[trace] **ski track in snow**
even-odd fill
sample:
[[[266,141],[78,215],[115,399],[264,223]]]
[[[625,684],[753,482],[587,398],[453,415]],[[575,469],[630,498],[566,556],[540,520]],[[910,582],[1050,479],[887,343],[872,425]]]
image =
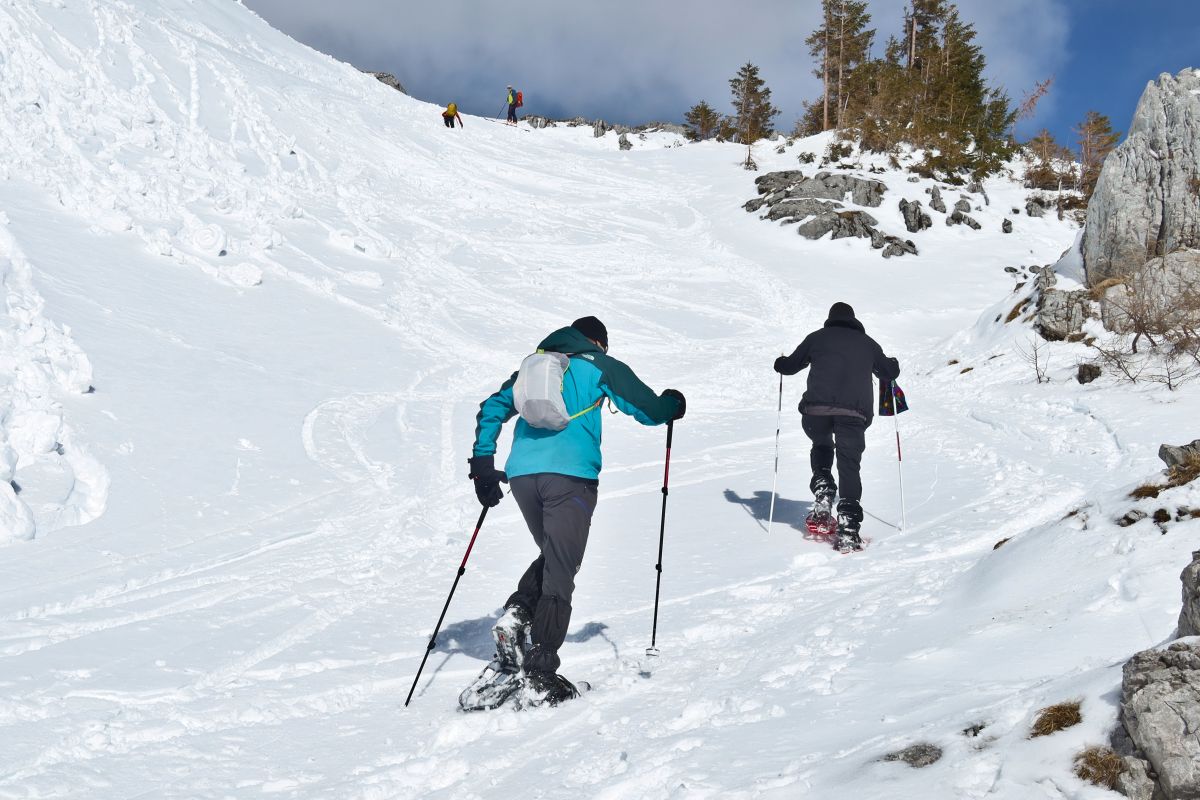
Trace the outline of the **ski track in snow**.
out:
[[[0,467],[53,464],[75,487],[37,511],[0,480],[0,521],[20,533],[0,584],[0,797],[688,798],[1100,796],[1069,776],[1070,754],[1104,735],[1122,657],[1165,636],[1175,592],[1157,577],[1187,543],[1140,526],[1115,528],[1120,490],[1156,469],[1142,410],[1083,386],[1035,384],[1013,347],[1027,329],[989,323],[1013,304],[1001,266],[1053,261],[1075,235],[1068,224],[1019,217],[1020,237],[936,229],[917,236],[923,257],[884,262],[862,242],[806,242],[739,209],[754,190],[733,149],[652,139],[628,155],[583,131],[514,132],[469,116],[470,132],[431,132],[436,112],[272,31],[236,4],[166,0],[160,3],[14,3],[0,9],[3,199],[14,208],[0,235],[0,275],[15,325],[0,328],[0,369],[24,376],[0,398]],[[478,511],[465,472],[475,409],[547,330],[588,312],[607,321],[614,349],[652,385],[686,390],[690,414],[676,429],[659,629],[660,659],[647,660],[663,432],[606,416],[606,471],[563,668],[596,688],[560,709],[457,715],[454,698],[490,654],[490,622],[533,550],[511,499],[491,512],[410,709],[401,706]],[[807,445],[794,412],[800,381],[787,381],[779,517],[769,538],[763,530],[774,443],[774,350],[790,350],[835,300],[850,299],[888,351],[900,355],[913,412],[903,416],[909,525],[898,531],[891,420],[876,420],[864,465],[872,547],[848,558],[800,538],[807,483]],[[1024,736],[1033,711],[1067,696],[1085,697],[1088,725],[1039,751]],[[882,753],[920,739],[939,743],[948,755],[926,771],[877,762]],[[1024,192],[999,178],[980,217],[992,230]],[[882,227],[902,231],[895,201],[927,187],[890,172]],[[22,439],[22,415],[43,414],[64,452]],[[88,354],[104,366],[94,407],[63,399],[93,381]],[[1150,419],[1179,420],[1176,398],[1158,392]],[[795,151],[777,154],[758,155],[764,169],[793,168]]]

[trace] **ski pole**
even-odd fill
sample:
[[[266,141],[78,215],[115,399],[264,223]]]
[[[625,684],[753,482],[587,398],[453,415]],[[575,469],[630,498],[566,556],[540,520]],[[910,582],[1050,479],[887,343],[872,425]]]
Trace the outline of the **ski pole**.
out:
[[[898,423],[899,411],[896,398],[896,393],[895,382],[891,382],[891,387],[893,416],[895,427],[900,494],[902,517],[900,530],[903,530],[906,525],[906,516],[902,464],[902,455],[900,437]]]
[[[482,526],[488,510],[486,505],[481,512],[457,573],[424,655],[405,702],[405,708],[409,705],[416,687],[429,655],[436,646],[436,640],[454,593],[461,578],[465,572],[466,564],[478,534]]]
[[[668,422],[663,486],[661,490],[663,497],[660,525],[660,537],[656,567],[657,574],[652,634],[652,643],[646,652],[647,656],[659,656],[659,651],[656,645],[657,620],[661,585],[663,552],[665,529],[666,505],[669,491],[668,487],[670,459],[673,435],[673,420]]]
[[[782,410],[783,382],[783,375],[781,372],[779,380],[779,390],[777,420],[777,427],[775,441],[774,475],[767,533],[770,535],[773,523],[773,517],[777,492],[777,485],[779,469],[780,445],[781,418]]]

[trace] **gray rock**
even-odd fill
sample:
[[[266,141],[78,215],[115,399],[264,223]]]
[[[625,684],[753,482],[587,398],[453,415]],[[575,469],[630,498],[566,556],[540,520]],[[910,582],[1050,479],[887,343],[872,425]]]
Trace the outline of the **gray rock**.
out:
[[[835,212],[841,208],[841,204],[835,202],[818,200],[810,198],[784,200],[773,205],[763,218],[775,221],[797,222],[811,216]]]
[[[632,149],[632,143],[630,142],[626,133],[621,133],[618,140],[619,149],[622,151],[626,151]]]
[[[946,217],[946,226],[961,225],[965,225],[975,230],[980,230],[982,226],[974,218],[958,209],[956,205],[956,210]]]
[[[1166,444],[1162,444],[1158,452],[1159,458],[1170,468],[1182,465],[1190,459],[1200,454],[1200,438],[1188,444],[1176,446]]]
[[[1195,636],[1200,636],[1200,550],[1192,553],[1193,560],[1184,570],[1181,574],[1183,605],[1179,619],[1177,633],[1178,637]],[[1200,439],[1192,443],[1193,447],[1200,445]]]
[[[1200,645],[1176,642],[1164,650],[1147,650],[1137,654],[1123,666],[1121,720],[1135,747],[1148,761],[1162,791],[1168,798],[1200,798],[1200,705]]]
[[[1157,333],[1156,327],[1167,328],[1177,326],[1181,323],[1200,324],[1200,320],[1194,312],[1190,312],[1179,303],[1179,297],[1194,296],[1200,289],[1200,250],[1179,250],[1165,256],[1151,259],[1124,282],[1106,286],[1101,299],[1101,315],[1107,329],[1121,333],[1131,333],[1139,328],[1147,328],[1149,333]]]
[[[1006,234],[1011,234],[1013,231],[1013,224],[1011,220],[1007,218],[1005,218],[1002,223],[1002,232]]]
[[[923,212],[920,201],[909,201],[902,198],[898,204],[905,223],[906,229],[910,232],[917,232],[928,229],[932,226],[931,216]]]
[[[914,183],[919,183],[921,179],[920,176],[911,176],[907,178],[907,182]]]
[[[1082,333],[1082,325],[1087,317],[1091,300],[1090,295],[1086,290],[1065,291],[1056,289],[1050,289],[1039,292],[1035,313],[1034,328],[1047,341],[1061,341]]]
[[[868,213],[856,210],[839,211],[822,214],[801,224],[798,229],[799,234],[809,239],[815,240],[832,231],[831,239],[836,239],[853,237],[870,239],[875,231],[876,220]]]
[[[959,200],[955,203],[954,210],[965,214],[972,210],[971,204],[968,198],[962,197],[960,196]]]
[[[408,94],[398,79],[393,75],[389,73],[363,70],[374,77],[381,82],[406,95]]]
[[[1077,370],[1077,380],[1079,384],[1088,384],[1099,378],[1101,374],[1101,369],[1098,365],[1089,363],[1079,363]]]
[[[743,206],[744,209],[749,212],[755,212],[762,208],[767,202],[767,197],[759,197],[746,202]]]
[[[885,244],[882,249],[882,258],[888,258],[908,254],[917,255],[918,251],[916,245],[910,240],[902,240],[897,237],[891,236],[885,236],[884,239]]]
[[[914,768],[921,768],[932,765],[942,758],[943,752],[937,745],[926,743],[919,743],[895,752],[889,753],[883,756],[882,760],[887,762],[902,761]]]
[[[941,194],[940,187],[934,186],[931,191],[930,207],[942,213],[946,213],[947,209]]]
[[[871,207],[880,207],[887,186],[880,181],[862,178],[844,173],[819,172],[809,179],[798,169],[767,174],[755,180],[760,194],[785,188],[789,198],[810,198],[843,201],[848,193],[855,204]]]
[[[1025,208],[1026,214],[1031,217],[1040,218],[1045,215],[1046,207],[1040,198],[1030,198],[1027,202]]]
[[[596,120],[593,125],[593,134],[594,138],[599,138],[603,137],[609,128],[603,120]]]
[[[1107,156],[1088,207],[1082,249],[1088,284],[1093,286],[1109,278],[1134,273],[1151,258],[1179,248],[1200,247],[1200,203],[1195,202],[1200,179],[1200,71],[1187,68],[1175,76],[1164,74],[1147,86],[1137,106],[1126,140]]]

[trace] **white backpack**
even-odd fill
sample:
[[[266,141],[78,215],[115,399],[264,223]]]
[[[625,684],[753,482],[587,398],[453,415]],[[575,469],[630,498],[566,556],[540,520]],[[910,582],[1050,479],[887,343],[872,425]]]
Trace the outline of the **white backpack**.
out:
[[[570,357],[563,353],[539,351],[522,360],[513,389],[514,405],[519,415],[530,425],[537,428],[559,431],[565,429],[571,420],[588,412],[599,406],[602,401],[574,415],[568,413],[563,397],[564,376],[570,365]]]

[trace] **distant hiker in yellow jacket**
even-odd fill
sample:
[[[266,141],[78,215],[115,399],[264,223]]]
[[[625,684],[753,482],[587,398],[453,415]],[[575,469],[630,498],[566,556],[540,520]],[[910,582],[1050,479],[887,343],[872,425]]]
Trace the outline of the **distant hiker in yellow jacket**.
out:
[[[460,127],[464,127],[462,119],[458,112],[457,105],[451,101],[442,115],[446,127],[451,128],[455,127],[456,118]]]

